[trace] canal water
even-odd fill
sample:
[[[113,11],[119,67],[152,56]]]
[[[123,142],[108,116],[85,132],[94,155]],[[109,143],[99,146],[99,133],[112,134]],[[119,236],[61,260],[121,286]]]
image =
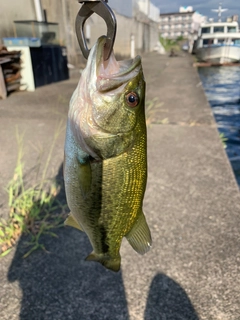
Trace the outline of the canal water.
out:
[[[231,164],[239,186],[240,188],[240,66],[235,66],[233,67],[209,67],[211,68],[203,67],[198,69],[203,86],[208,100],[211,106],[218,126],[219,132],[224,134],[224,138],[226,138],[226,151]]]

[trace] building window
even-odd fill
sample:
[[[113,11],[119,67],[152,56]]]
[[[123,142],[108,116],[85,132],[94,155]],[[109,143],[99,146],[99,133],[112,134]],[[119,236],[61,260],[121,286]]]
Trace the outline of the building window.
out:
[[[236,45],[240,45],[240,39],[233,39],[233,43]]]
[[[227,27],[227,32],[230,33],[235,33],[236,31],[236,27]]]
[[[210,27],[204,27],[206,28],[202,28],[202,34],[205,34],[210,33]]]
[[[209,45],[213,44],[213,39],[203,39],[203,45]]]
[[[220,33],[224,32],[224,27],[222,26],[223,27],[220,26],[218,27],[214,27],[214,31],[212,32],[217,33],[222,32]]]

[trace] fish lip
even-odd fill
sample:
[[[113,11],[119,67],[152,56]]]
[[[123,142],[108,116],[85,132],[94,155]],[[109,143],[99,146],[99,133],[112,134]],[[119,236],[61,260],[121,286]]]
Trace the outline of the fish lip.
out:
[[[97,80],[98,79],[103,80],[112,79],[129,76],[129,77],[126,78],[131,78],[131,74],[137,69],[140,69],[141,65],[141,58],[138,54],[135,58],[121,61],[117,61],[115,57],[114,52],[112,51],[108,60],[104,62],[104,48],[106,41],[106,36],[102,36],[97,40],[96,47],[96,54],[95,52],[96,58],[96,70],[95,68]],[[110,63],[115,64],[115,68],[109,68],[109,64],[112,64]]]

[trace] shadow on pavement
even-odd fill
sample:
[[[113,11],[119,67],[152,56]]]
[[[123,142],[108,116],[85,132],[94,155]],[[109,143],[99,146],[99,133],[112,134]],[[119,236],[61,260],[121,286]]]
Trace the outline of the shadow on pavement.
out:
[[[91,252],[92,248],[86,235],[82,232],[69,227],[66,227],[55,230],[59,238],[44,236],[40,240],[50,252],[49,254],[40,250],[32,253],[26,260],[21,257],[30,248],[26,248],[26,236],[22,236],[18,244],[17,250],[8,272],[8,280],[12,282],[17,280],[22,291],[22,302],[20,314],[20,320],[35,320],[42,319],[46,320],[87,319],[129,319],[128,312],[121,272],[115,273],[105,269],[99,264],[92,262],[85,262],[84,258]],[[57,200],[66,203],[61,166],[57,179],[61,187]]]
[[[199,319],[185,291],[175,281],[163,274],[157,274],[152,281],[148,297],[144,318],[146,320],[197,320]]]

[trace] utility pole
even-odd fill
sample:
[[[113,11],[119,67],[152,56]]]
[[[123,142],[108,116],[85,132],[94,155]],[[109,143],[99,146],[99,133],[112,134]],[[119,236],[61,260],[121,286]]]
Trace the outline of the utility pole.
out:
[[[42,7],[41,0],[34,0],[34,3],[36,15],[37,21],[42,22],[44,21],[44,16]]]

